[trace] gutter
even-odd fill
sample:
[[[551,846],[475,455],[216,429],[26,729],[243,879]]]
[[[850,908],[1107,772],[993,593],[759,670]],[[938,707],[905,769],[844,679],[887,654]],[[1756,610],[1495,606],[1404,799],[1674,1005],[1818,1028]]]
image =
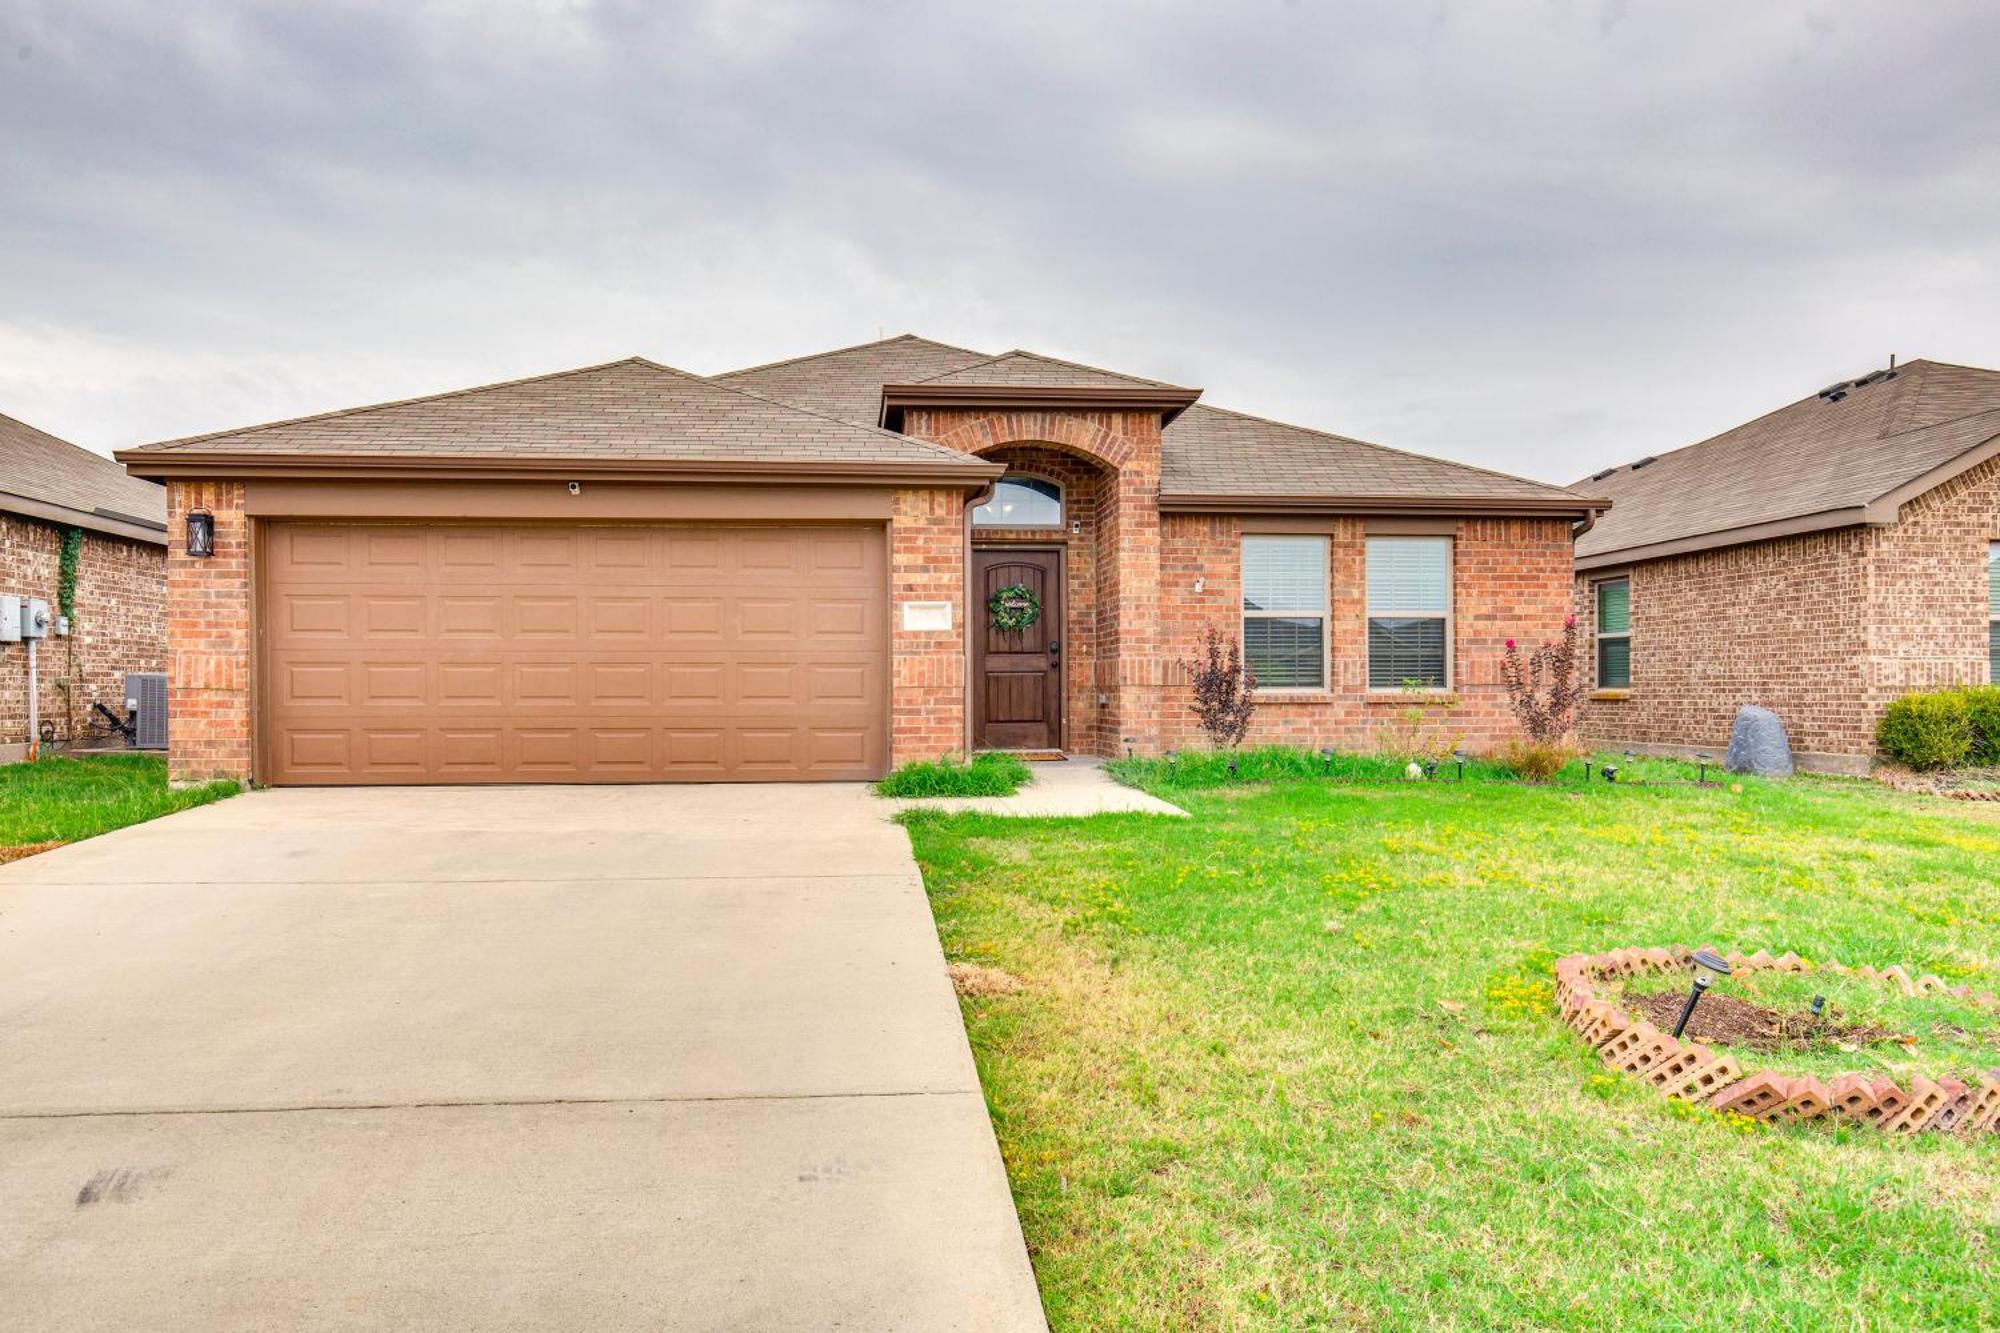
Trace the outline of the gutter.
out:
[[[1401,495],[1304,496],[1284,494],[1162,493],[1158,504],[1162,513],[1256,514],[1265,515],[1403,515],[1444,517],[1465,516],[1566,518],[1588,524],[1611,505],[1611,501],[1582,497],[1437,497]]]
[[[63,526],[79,528],[132,541],[164,547],[167,542],[167,523],[107,510],[85,511],[0,490],[0,510]]]
[[[552,478],[604,481],[706,484],[810,484],[962,488],[991,482],[1005,472],[1002,466],[966,456],[965,461],[928,464],[852,462],[825,459],[781,461],[585,458],[519,458],[461,455],[269,454],[133,449],[112,455],[133,475],[156,480],[171,478],[401,480],[546,480]]]

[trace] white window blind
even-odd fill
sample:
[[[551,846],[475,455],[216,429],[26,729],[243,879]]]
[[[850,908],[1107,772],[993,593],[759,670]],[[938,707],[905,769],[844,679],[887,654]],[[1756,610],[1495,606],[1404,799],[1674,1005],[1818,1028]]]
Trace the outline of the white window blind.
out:
[[[1368,681],[1370,689],[1397,689],[1412,685],[1439,690],[1450,686],[1450,623],[1453,543],[1450,537],[1380,536],[1366,539],[1366,587],[1368,618]]]
[[[1261,689],[1320,689],[1326,686],[1326,621],[1329,550],[1327,538],[1308,536],[1251,536],[1243,539],[1242,560],[1244,653]]]

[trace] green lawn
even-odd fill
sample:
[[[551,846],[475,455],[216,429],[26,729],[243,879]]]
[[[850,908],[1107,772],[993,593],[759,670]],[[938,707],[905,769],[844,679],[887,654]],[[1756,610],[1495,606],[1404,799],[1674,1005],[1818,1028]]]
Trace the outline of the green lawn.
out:
[[[965,1001],[965,1016],[1047,1306],[1056,1329],[1420,1327],[1987,1327],[2000,1303],[2000,1141],[1886,1141],[1872,1131],[1827,1127],[1753,1128],[1674,1104],[1605,1069],[1551,1011],[1551,960],[1572,951],[1681,942],[1919,968],[2000,992],[2000,812],[1831,779],[1716,787],[1329,782],[1310,778],[1192,789],[1153,768],[1145,782],[1196,817],[1031,821],[925,814],[908,818],[948,956],[1013,973],[1022,990]],[[1902,1051],[1867,1047],[1845,1063],[1901,1069]],[[1986,1065],[2000,1065],[1991,1022],[1970,1039]],[[1640,760],[1627,775],[1667,778],[1676,766]]]
[[[80,758],[53,757],[34,762],[0,766],[0,849],[56,842],[74,841],[220,799],[241,789],[233,782],[220,782],[178,790],[168,788],[164,759],[155,754],[105,754]]]

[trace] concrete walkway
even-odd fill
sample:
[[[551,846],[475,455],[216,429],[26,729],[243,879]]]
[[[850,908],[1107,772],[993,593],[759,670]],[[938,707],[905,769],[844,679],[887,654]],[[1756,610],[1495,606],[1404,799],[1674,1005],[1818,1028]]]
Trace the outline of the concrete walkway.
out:
[[[1112,780],[1100,759],[1072,757],[1061,761],[1029,764],[1034,780],[1006,797],[963,797],[902,799],[881,802],[891,815],[905,809],[934,809],[950,812],[970,812],[1023,817],[1078,817],[1109,813],[1137,812],[1186,817],[1186,811],[1165,801]]]
[[[257,793],[0,867],[0,1326],[36,1329],[1042,1329],[1037,1293],[908,841],[861,786],[289,790]]]

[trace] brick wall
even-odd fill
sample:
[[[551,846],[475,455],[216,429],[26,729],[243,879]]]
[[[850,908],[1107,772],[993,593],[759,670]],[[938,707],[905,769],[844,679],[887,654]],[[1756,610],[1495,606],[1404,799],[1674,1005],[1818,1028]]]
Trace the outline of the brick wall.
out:
[[[1482,751],[1518,735],[1500,678],[1499,661],[1508,637],[1530,647],[1559,633],[1570,597],[1572,550],[1567,521],[1470,518],[1453,524],[1453,689],[1420,704],[1427,728]],[[1248,742],[1373,750],[1401,712],[1416,705],[1408,695],[1367,689],[1365,569],[1367,524],[1360,518],[1329,519],[1318,531],[1329,538],[1331,689],[1322,692],[1267,694],[1260,700]],[[1157,694],[1160,745],[1177,747],[1207,744],[1188,706],[1187,677],[1177,661],[1195,656],[1206,625],[1240,636],[1242,518],[1206,515],[1167,515],[1163,527],[1161,600],[1163,635],[1175,664]]]
[[[160,671],[165,666],[165,556],[161,547],[85,531],[79,554],[74,616],[69,637],[43,639],[38,659],[40,719],[53,724],[59,745],[85,735],[93,701],[101,701],[122,718],[125,674],[129,671]],[[20,516],[0,514],[0,593],[43,598],[57,612],[62,526]],[[0,758],[15,758],[28,741],[26,651],[22,644],[0,645]]]
[[[248,781],[252,766],[252,705],[250,689],[252,641],[251,558],[241,482],[169,482],[168,602],[170,779],[180,783],[225,778]],[[198,559],[185,555],[185,514],[196,507],[211,510],[215,520],[215,555]]]
[[[1632,580],[1632,685],[1628,698],[1591,701],[1582,732],[1593,743],[1722,749],[1740,705],[1771,707],[1784,721],[1794,751],[1823,766],[1852,767],[1874,753],[1874,729],[1883,705],[1904,691],[1984,679],[1986,668],[1986,544],[2000,536],[2000,462],[1995,460],[1904,506],[1899,522],[1877,528],[1856,527],[1783,538],[1640,563],[1625,571],[1592,571],[1576,579],[1580,622],[1592,628],[1594,580],[1626,571]]]
[[[1905,692],[1987,681],[1989,608],[1988,547],[2000,537],[2000,459],[1990,460],[1903,506],[1897,523],[1870,530],[1871,564],[1867,595],[1868,670],[1863,684],[1866,721],[1870,734],[1883,706]]]

